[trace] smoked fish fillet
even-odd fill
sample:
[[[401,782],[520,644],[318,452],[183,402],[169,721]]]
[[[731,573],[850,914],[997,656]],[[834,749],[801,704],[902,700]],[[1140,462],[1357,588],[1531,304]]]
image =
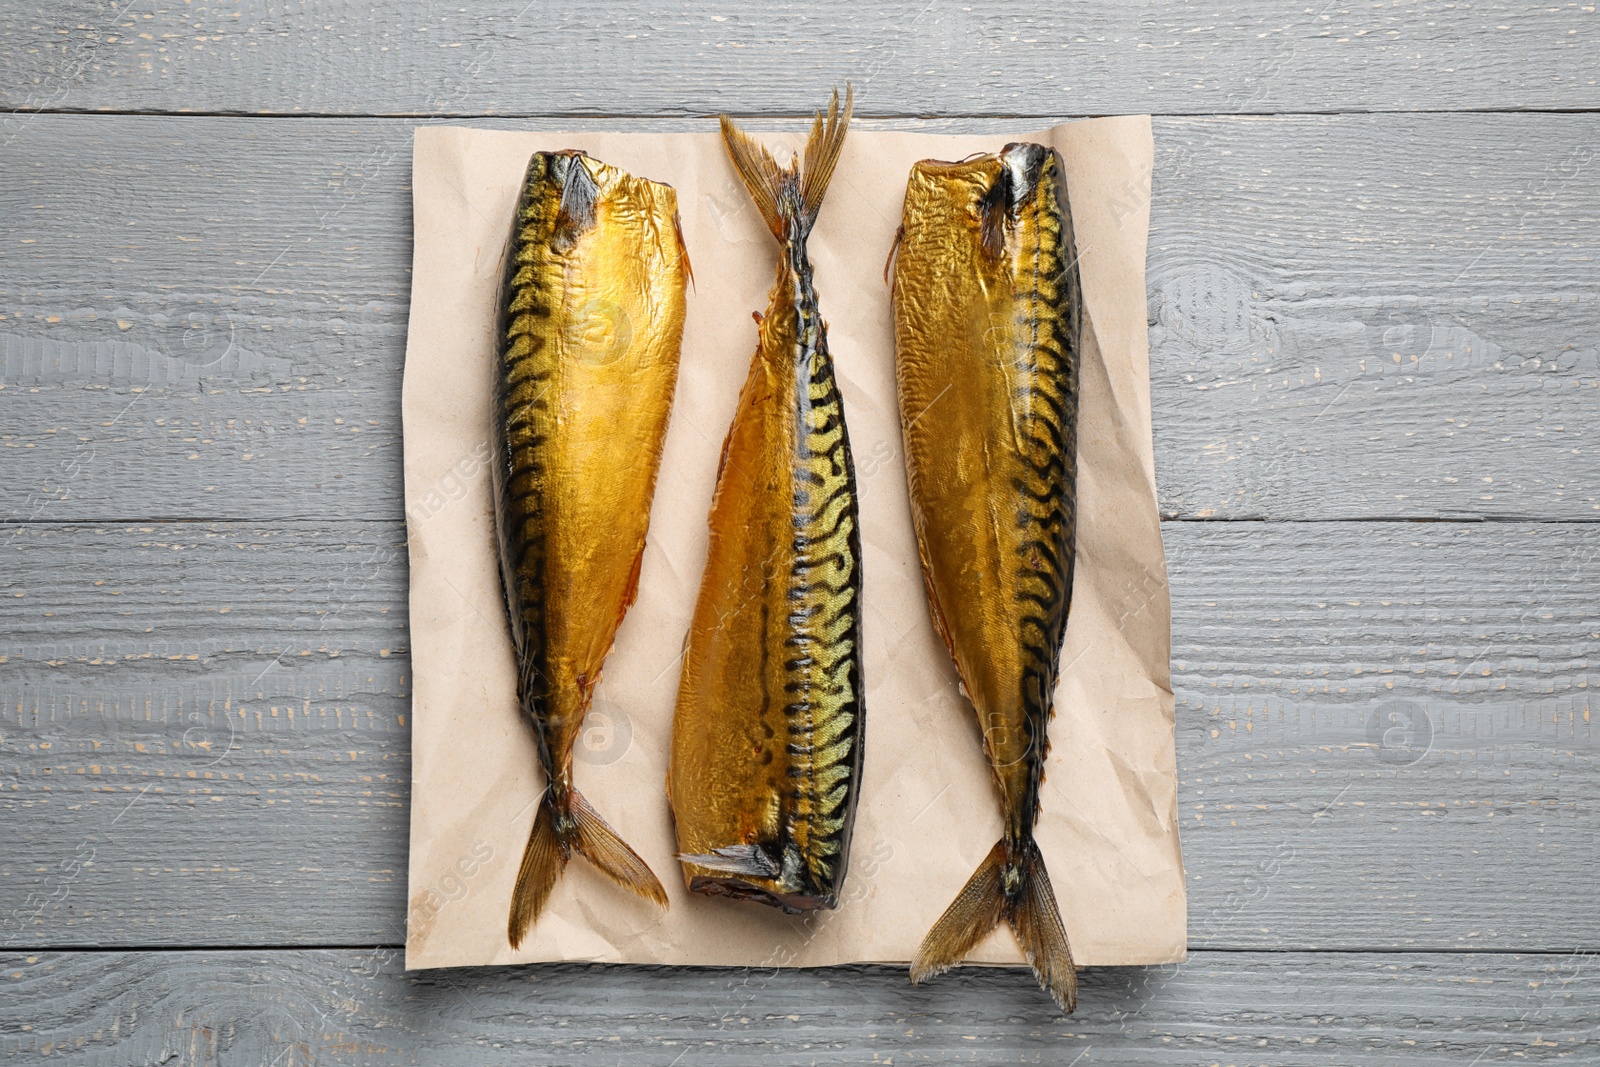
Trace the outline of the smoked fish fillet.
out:
[[[724,116],[722,135],[733,164],[780,247],[776,280],[765,315],[758,315],[759,340],[723,450],[711,512],[708,556],[688,638],[674,721],[669,790],[685,880],[691,891],[759,901],[794,913],[836,907],[846,870],[862,762],[863,723],[861,553],[855,479],[844,413],[805,245],[842,149],[852,106],[848,96],[841,115],[836,92],[826,119],[818,114],[803,156],[785,167]]]
[[[1038,816],[1060,653],[1068,619],[1074,568],[1076,449],[1081,293],[1062,162],[1054,151],[1035,144],[1016,144],[956,163],[924,161],[914,166],[908,182],[893,280],[897,384],[914,523],[932,618],[956,665],[963,691],[976,713],[1002,808],[1004,834],[927,936],[911,967],[913,982],[938,974],[957,964],[1003,920],[1008,923],[1042,986],[1065,1012],[1076,1006],[1076,977],[1066,933],[1033,831]]]
[[[508,943],[517,948],[538,917],[573,853],[582,855],[617,883],[665,907],[666,892],[644,862],[573,787],[573,751],[618,626],[635,599],[652,498],[677,377],[689,267],[672,187],[637,178],[578,151],[534,153],[518,200],[502,293],[493,381],[492,475],[500,568],[515,655],[519,704],[533,730],[547,782],[520,866],[508,916]]]

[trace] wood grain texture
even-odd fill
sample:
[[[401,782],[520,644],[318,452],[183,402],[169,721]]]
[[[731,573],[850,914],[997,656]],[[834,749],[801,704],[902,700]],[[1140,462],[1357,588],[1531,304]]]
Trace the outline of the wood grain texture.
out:
[[[803,972],[554,965],[404,973],[394,950],[0,954],[0,988],[16,1011],[0,1022],[0,1062],[87,1064],[425,1064],[772,1064],[952,1063],[1308,1065],[1351,1064],[1592,1063],[1600,1047],[1600,978],[1592,955],[1416,954],[1399,957],[1281,953],[1198,953],[1182,965],[1085,971],[1077,1014],[1062,1017],[1020,969],[967,968],[917,988],[895,967],[842,967]]]
[[[1480,115],[1171,119],[1157,122],[1149,266],[1154,421],[1162,507],[1169,516],[1211,518],[1519,517],[1600,518],[1595,409],[1600,393],[1600,115]],[[0,191],[0,374],[0,521],[400,517],[399,395],[409,290],[411,122],[39,116],[7,147]],[[494,120],[495,126],[550,126],[549,122]],[[968,119],[938,128],[997,127]],[[1125,189],[1124,211],[1147,193]],[[639,129],[642,119],[603,125]]]
[[[1600,574],[1600,529],[1590,524],[1166,523],[1173,597],[1173,679],[1178,702],[1180,817],[1190,897],[1190,944],[1321,947],[1586,947],[1600,943],[1600,924],[1590,920],[1600,902],[1589,873],[1600,835],[1591,814],[1600,798],[1600,739],[1592,722],[1600,628],[1592,593]],[[1591,903],[1571,914],[1558,902],[1547,921],[1541,900],[1554,885]],[[1531,937],[1513,931],[1526,921],[1543,931]]]
[[[409,286],[409,134],[396,125],[322,124],[289,132],[261,124],[135,120],[121,131],[98,120],[43,119],[7,149],[3,202],[19,211],[0,245],[0,356],[3,378],[0,450],[18,476],[0,504],[0,515],[20,520],[228,516],[255,509],[322,518],[399,514],[401,468],[399,390]],[[323,161],[297,157],[308,133],[341,147]],[[78,164],[63,170],[50,142],[80,145]]]
[[[410,265],[410,119],[477,115],[506,128],[703,129],[709,113],[794,115],[853,78],[864,116],[939,116],[938,129],[1029,129],[1054,116],[1120,113],[1268,115],[1157,119],[1153,187],[1124,189],[1126,208],[1153,197],[1149,273],[1153,405],[1163,512],[1176,519],[1597,518],[1596,406],[1600,391],[1600,116],[1351,113],[1592,110],[1600,103],[1595,6],[1586,2],[1367,5],[1214,2],[742,7],[723,0],[673,8],[610,0],[565,9],[500,0],[469,8],[343,0],[272,7],[44,0],[0,8],[0,499],[0,950],[0,1027],[0,1062],[106,1064],[964,1062],[1240,1064],[1595,1062],[1597,747],[1592,722],[1600,527],[1574,523],[1170,522],[1181,810],[1196,954],[1176,968],[1088,972],[1079,1014],[1062,1019],[1020,971],[966,970],[916,990],[891,968],[748,972],[566,966],[402,974],[409,697],[398,409]],[[1130,616],[1159,588],[1154,577],[1123,594]],[[164,118],[178,112],[332,118]]]
[[[396,938],[403,932],[409,755],[404,532],[368,524],[249,529],[178,523],[120,529],[41,524],[14,528],[0,547],[4,645],[0,645],[0,760],[8,845],[0,854],[0,944],[34,943],[64,933],[74,943],[335,943]]]
[[[1524,523],[1175,523],[1164,525],[1171,561],[1181,830],[1189,878],[1191,944],[1216,948],[1546,950],[1600,949],[1600,891],[1593,878],[1600,751],[1590,712],[1600,640],[1592,596],[1600,577],[1600,525]],[[373,524],[167,524],[122,528],[40,523],[13,527],[0,553],[0,785],[9,834],[0,861],[0,946],[397,944],[404,926],[408,759],[404,552],[399,528]],[[1120,591],[1125,617],[1146,610],[1159,579]]]
[[[1383,116],[1331,121],[1266,118],[1237,123],[1175,118],[1159,129],[1149,257],[1152,363],[1158,473],[1166,513],[1190,517],[1283,518],[1462,516],[1600,519],[1600,477],[1594,414],[1600,391],[1600,123],[1534,116],[1483,116],[1465,120]]]
[[[1443,2],[1385,5],[1218,2],[1161,3],[1108,0],[1042,6],[1017,0],[971,6],[938,0],[904,0],[883,5],[745,6],[726,0],[670,5],[614,0],[567,7],[503,0],[465,7],[343,1],[250,10],[231,5],[53,1],[0,13],[0,65],[10,73],[0,94],[3,108],[271,114],[566,115],[797,113],[846,78],[856,82],[862,114],[1008,115],[1481,109],[1594,107],[1597,101],[1594,10],[1579,1],[1527,7],[1500,0],[1464,6]]]

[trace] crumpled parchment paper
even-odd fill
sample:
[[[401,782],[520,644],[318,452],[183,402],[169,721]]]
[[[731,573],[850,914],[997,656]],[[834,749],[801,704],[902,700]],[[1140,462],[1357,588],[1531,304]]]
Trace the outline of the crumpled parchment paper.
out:
[[[796,918],[761,905],[691,895],[683,887],[664,785],[679,660],[705,557],[706,521],[720,448],[757,339],[751,312],[765,309],[777,250],[727,161],[717,134],[547,134],[441,127],[418,129],[414,149],[415,258],[403,401],[414,699],[407,967],[416,968],[563,960],[770,967],[906,960],[1000,834],[1000,811],[973,715],[929,619],[909,512],[895,394],[890,294],[883,277],[911,164],[921,158],[957,159],[1025,138],[1054,145],[1065,160],[1087,309],[1081,384],[1078,567],[1038,834],[1079,965],[1149,964],[1183,959],[1186,940],[1185,889],[1178,841],[1169,604],[1153,472],[1144,273],[1153,140],[1148,116],[1079,121],[1034,134],[955,136],[852,130],[809,246],[857,464],[864,552],[866,669],[865,771],[848,881],[839,910]],[[675,188],[697,284],[689,294],[680,381],[664,452],[638,598],[608,659],[574,770],[576,785],[657,872],[673,900],[664,913],[615,887],[575,859],[520,952],[509,948],[505,931],[511,888],[543,783],[530,733],[516,709],[512,660],[495,560],[486,462],[495,304],[514,201],[530,152],[572,147]],[[1013,937],[1003,926],[972,955],[975,962],[1020,963]],[[804,128],[765,141],[798,149]]]

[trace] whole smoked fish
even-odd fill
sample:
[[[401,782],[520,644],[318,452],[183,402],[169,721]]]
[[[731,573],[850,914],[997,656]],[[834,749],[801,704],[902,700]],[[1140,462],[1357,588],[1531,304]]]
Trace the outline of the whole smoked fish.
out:
[[[534,153],[518,201],[502,293],[493,388],[493,482],[500,565],[516,661],[519,703],[534,730],[546,785],[518,873],[507,926],[510,945],[518,947],[575,852],[617,883],[664,906],[668,898],[655,876],[573,787],[572,752],[620,622],[635,598],[653,491],[677,376],[689,267],[678,224],[675,192],[575,151]]]
[[[1081,297],[1061,160],[1052,149],[1013,143],[1000,152],[953,163],[923,161],[914,167],[908,183],[893,282],[898,392],[915,529],[933,619],[955,662],[964,692],[975,708],[1003,809],[1004,834],[927,936],[911,965],[913,982],[953,967],[1002,920],[1008,922],[1043,988],[1069,1013],[1076,1002],[1076,972],[1043,859],[1033,838],[1048,748],[1047,731],[1072,590],[1074,555],[1078,344]]]
[[[759,901],[794,913],[836,907],[846,867],[862,757],[861,557],[854,472],[841,402],[805,246],[842,148],[851,111],[849,95],[841,115],[835,92],[826,120],[817,115],[803,157],[784,167],[724,116],[722,128],[726,150],[761,215],[780,245],[776,282],[765,317],[758,315],[759,341],[723,450],[711,512],[708,557],[688,637],[674,723],[669,789],[684,876],[691,891]]]

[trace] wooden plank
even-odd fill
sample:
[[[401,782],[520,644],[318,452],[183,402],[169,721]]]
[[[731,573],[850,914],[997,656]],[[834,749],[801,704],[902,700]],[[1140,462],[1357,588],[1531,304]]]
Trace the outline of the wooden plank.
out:
[[[1589,589],[1600,576],[1600,528],[1587,524],[1358,523],[1328,524],[1166,523],[1174,610],[1173,684],[1178,700],[1180,819],[1190,890],[1190,944],[1313,947],[1570,948],[1600,944],[1600,926],[1557,905],[1547,917],[1536,898],[1557,884],[1600,906],[1592,878],[1595,832],[1588,814],[1600,799],[1600,738],[1593,724],[1600,634]]]
[[[1597,635],[1592,591],[1600,580],[1600,525],[1531,523],[1178,523],[1164,526],[1171,560],[1181,829],[1189,877],[1192,945],[1225,948],[1574,950],[1600,947],[1592,812],[1600,801],[1600,746],[1591,717]],[[9,835],[0,856],[0,946],[397,944],[404,919],[408,764],[404,557],[398,528],[370,524],[164,524],[116,529],[41,523],[11,528],[0,568],[0,783]],[[1125,616],[1146,610],[1160,580],[1122,591]]]
[[[1384,116],[1327,122],[1174,120],[1157,133],[1158,160],[1149,261],[1153,385],[1158,471],[1165,512],[1181,517],[1294,518],[1417,516],[1600,517],[1600,477],[1591,412],[1600,393],[1600,182],[1600,125],[1526,116],[1486,116],[1457,120]]]
[[[119,529],[30,525],[5,543],[1,601],[7,622],[0,658],[8,845],[0,857],[0,944],[67,938],[70,943],[335,943],[397,936],[388,925],[403,915],[409,758],[404,535],[397,527],[356,524],[259,529],[180,523]]]
[[[7,150],[5,203],[22,213],[8,223],[0,272],[5,417],[0,447],[20,475],[0,504],[0,517],[53,519],[229,516],[244,510],[316,516],[400,514],[399,387],[409,286],[409,133],[396,125],[315,124],[299,130],[345,146],[321,163],[299,158],[286,131],[251,122],[107,125],[103,119],[41,119]],[[68,180],[48,146],[63,139],[81,144],[79,178]]]
[[[1021,969],[971,968],[913,988],[899,969],[875,967],[756,971],[559,965],[404,973],[395,950],[0,954],[0,976],[10,1009],[0,1029],[0,1061],[141,1065],[169,1063],[354,1064],[561,1064],[850,1064],[873,1063],[1232,1064],[1368,1064],[1591,1063],[1600,1045],[1600,980],[1592,955],[1197,953],[1183,965],[1085,971],[1077,1014],[1062,1017]]]
[[[1594,398],[1600,394],[1600,184],[1591,180],[1600,146],[1600,116],[1484,116],[1162,120],[1158,125],[1149,279],[1157,462],[1164,511],[1174,517],[1362,518],[1375,516],[1593,518],[1600,514]],[[0,196],[0,440],[9,475],[0,485],[0,521],[357,516],[396,519],[401,512],[399,394],[409,287],[409,122],[38,117],[8,149]]]
[[[505,0],[459,8],[343,1],[263,10],[101,2],[90,9],[58,0],[0,14],[0,64],[12,74],[0,92],[0,108],[359,115],[550,114],[630,115],[804,112],[837,83],[854,79],[867,115],[1168,113],[1579,108],[1597,105],[1593,10],[1579,1],[1527,7],[1502,0],[1463,7],[1438,1],[1378,7],[1341,3],[1126,3],[1108,0],[1053,7],[1013,0],[974,6],[927,0],[852,7],[749,6],[722,0],[666,6],[615,0],[562,9]]]

